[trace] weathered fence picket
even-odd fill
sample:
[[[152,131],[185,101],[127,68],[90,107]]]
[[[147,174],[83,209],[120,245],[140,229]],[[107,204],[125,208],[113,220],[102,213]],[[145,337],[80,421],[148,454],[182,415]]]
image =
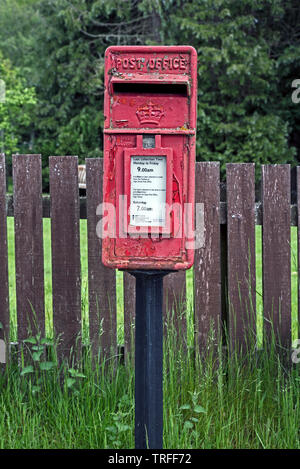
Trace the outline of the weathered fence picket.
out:
[[[102,201],[102,159],[86,159],[86,197],[79,199],[78,180],[78,159],[73,156],[50,157],[50,197],[41,195],[41,155],[13,155],[14,197],[6,195],[5,168],[5,156],[0,154],[0,324],[0,338],[9,336],[9,291],[7,235],[6,216],[14,216],[15,226],[16,287],[18,326],[18,339],[21,343],[29,335],[29,327],[34,335],[39,329],[44,335],[45,323],[44,290],[43,217],[51,217],[53,319],[54,334],[59,340],[58,354],[60,358],[70,356],[70,351],[79,352],[81,348],[81,306],[80,218],[87,218],[89,314],[89,335],[94,357],[116,356],[117,350],[117,317],[116,272],[103,266],[101,259],[101,240],[99,230],[100,213],[97,209]],[[270,165],[262,167],[262,204],[255,203],[255,180],[253,164],[227,164],[226,201],[220,202],[220,163],[201,162],[196,164],[196,248],[193,272],[194,294],[194,326],[195,345],[200,354],[208,349],[212,332],[214,347],[222,335],[225,322],[232,350],[243,350],[249,341],[256,338],[256,305],[255,224],[262,224],[263,270],[263,298],[265,343],[269,341],[272,329],[282,346],[291,347],[291,258],[290,225],[300,225],[300,196],[297,205],[291,206],[290,165]],[[164,314],[165,332],[175,331],[176,346],[187,346],[187,321],[186,316],[187,288],[185,272],[175,272],[164,278]],[[125,271],[123,278],[124,302],[124,351],[126,362],[134,350],[135,298],[135,278]],[[298,268],[300,273],[300,235],[298,229]],[[300,190],[300,168],[297,168],[298,194]],[[298,307],[300,312],[300,288],[298,283]]]
[[[195,252],[194,275],[194,299],[195,337],[196,345],[200,352],[206,351],[211,339],[215,345],[217,342],[216,338],[220,336],[221,320],[221,275],[220,252],[220,174],[219,163],[208,163],[204,162],[196,164],[196,205],[196,220],[199,219],[198,223],[203,224],[204,231],[198,242],[200,247]]]
[[[135,314],[135,310],[136,306],[135,301],[136,301],[135,292],[136,279],[130,274],[124,271],[123,280],[124,306],[124,348],[125,360],[129,359],[132,355],[134,351],[134,336]]]
[[[267,342],[273,333],[282,347],[290,347],[291,341],[291,252],[290,229],[291,220],[290,217],[290,165],[263,165],[262,170],[262,191],[263,213],[262,237],[263,247],[263,294],[264,326],[265,338]]]
[[[114,270],[108,268],[103,265],[101,261],[101,255],[102,243],[101,239],[97,234],[97,225],[100,219],[100,214],[97,214],[97,209],[102,202],[102,195],[103,159],[86,159],[86,174],[87,188],[86,192],[87,200],[87,220],[88,242],[88,273],[89,295],[89,319],[90,341],[92,345],[92,350],[96,356],[100,346],[101,350],[106,354],[116,354],[116,337],[117,329],[116,306],[116,278]]]
[[[180,272],[170,273],[163,279],[164,295],[163,308],[164,332],[165,336],[170,332],[175,335],[174,340],[177,344],[177,348],[183,347],[185,350],[187,346],[187,326],[186,315],[187,311],[186,288],[186,274],[185,270]]]
[[[15,238],[16,293],[17,303],[17,319],[18,339],[20,343],[30,335],[35,335],[39,332],[44,336],[45,328],[44,284],[43,228],[42,195],[41,155],[13,155],[14,206]]]
[[[255,258],[255,170],[254,164],[248,163],[243,164],[227,164],[227,225],[228,247],[228,325],[227,330],[232,348],[242,348],[247,349],[247,345],[255,343],[256,337],[256,293]]]
[[[60,358],[69,357],[70,353],[76,354],[80,349],[81,317],[81,277],[80,254],[79,213],[79,205],[77,157],[71,156],[59,157],[53,156],[49,158],[50,174],[51,220],[52,269],[53,313],[53,323],[55,335],[59,340],[58,354]]]

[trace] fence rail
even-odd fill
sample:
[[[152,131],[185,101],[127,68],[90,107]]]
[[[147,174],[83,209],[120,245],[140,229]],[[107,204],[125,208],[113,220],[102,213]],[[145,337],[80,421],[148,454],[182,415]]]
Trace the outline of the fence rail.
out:
[[[44,264],[42,218],[51,218],[51,228],[53,323],[55,334],[60,337],[59,355],[63,357],[80,350],[81,312],[81,279],[79,221],[87,218],[89,314],[90,339],[95,355],[99,349],[106,353],[117,352],[116,274],[114,270],[104,267],[101,261],[101,242],[96,233],[96,226],[99,220],[95,210],[102,200],[102,159],[86,159],[86,197],[79,197],[78,180],[78,161],[76,156],[49,157],[50,179],[50,196],[42,195],[41,155],[14,155],[13,160],[14,195],[6,195],[5,156],[0,154],[0,306],[1,338],[9,336],[9,289],[7,239],[7,217],[14,217],[18,341],[22,342],[28,335],[28,325],[34,334],[37,330],[45,332]],[[254,163],[227,164],[226,202],[220,201],[220,164],[213,162],[198,162],[196,166],[196,202],[204,204],[205,241],[203,246],[196,251],[193,273],[194,291],[194,327],[195,343],[200,352],[206,349],[212,321],[217,335],[224,334],[222,325],[226,324],[231,348],[242,349],[251,335],[256,335],[256,304],[255,225],[262,224],[264,337],[268,338],[273,328],[278,339],[286,347],[291,347],[291,260],[290,227],[299,225],[299,203],[291,205],[290,165],[268,165],[262,167],[262,202],[255,202],[255,186]],[[177,332],[177,340],[185,347],[187,342],[186,299],[186,277],[184,271],[168,275],[164,280],[164,312],[166,321],[172,321]],[[124,348],[126,357],[132,348],[132,336],[135,312],[135,279],[124,272]],[[297,181],[300,188],[300,168],[297,168]]]
[[[50,196],[43,194],[42,199],[42,204],[43,218],[51,218],[50,213]],[[14,216],[14,198],[12,194],[6,194],[6,214],[9,218]],[[86,196],[80,196],[79,201],[80,219],[88,219],[87,210],[87,200]],[[222,226],[227,224],[227,203],[223,201],[220,201],[220,218],[219,222]],[[262,204],[260,200],[259,202],[255,202],[254,211],[255,209],[255,225],[262,225]],[[298,215],[297,204],[291,204],[290,209],[291,222],[291,226],[298,226]]]

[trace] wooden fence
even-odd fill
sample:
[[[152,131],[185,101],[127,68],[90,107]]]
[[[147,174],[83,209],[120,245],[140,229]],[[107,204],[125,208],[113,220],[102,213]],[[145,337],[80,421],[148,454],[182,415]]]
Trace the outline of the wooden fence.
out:
[[[13,155],[14,195],[6,195],[5,156],[0,154],[0,308],[1,336],[9,339],[9,292],[7,238],[7,216],[14,216],[15,230],[15,259],[18,339],[20,343],[27,337],[29,322],[34,335],[39,329],[44,335],[45,321],[43,232],[43,217],[51,217],[53,325],[56,336],[61,338],[59,349],[61,356],[67,356],[72,348],[80,347],[79,337],[81,330],[81,280],[79,218],[87,218],[88,254],[89,331],[93,352],[97,353],[99,349],[113,353],[117,352],[116,285],[116,273],[101,264],[101,241],[96,234],[96,226],[99,220],[95,210],[102,199],[102,159],[86,159],[86,197],[79,198],[77,156],[50,156],[50,196],[42,196],[41,155]],[[291,260],[290,225],[299,225],[299,206],[291,204],[290,165],[268,165],[262,167],[261,202],[255,202],[255,169],[252,163],[227,165],[226,202],[220,202],[220,171],[218,163],[201,162],[196,164],[196,203],[204,203],[205,245],[196,251],[193,273],[194,289],[194,327],[195,343],[200,352],[206,350],[212,322],[217,336],[221,335],[225,324],[232,349],[243,347],[250,336],[256,337],[256,301],[255,224],[262,224],[264,338],[268,339],[273,329],[283,347],[291,347]],[[178,332],[178,340],[184,345],[187,339],[187,328],[185,311],[186,295],[186,272],[169,274],[164,281],[164,311]],[[124,273],[124,348],[126,356],[131,349],[135,307],[135,280],[130,274]],[[300,169],[297,168],[297,182],[300,189]]]

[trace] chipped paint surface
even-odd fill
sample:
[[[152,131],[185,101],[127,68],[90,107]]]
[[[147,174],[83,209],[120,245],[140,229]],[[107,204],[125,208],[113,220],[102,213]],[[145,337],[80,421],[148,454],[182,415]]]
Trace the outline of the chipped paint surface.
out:
[[[187,240],[184,234],[178,237],[180,219],[175,210],[170,213],[168,237],[164,237],[164,227],[152,230],[148,236],[142,227],[128,227],[123,224],[129,215],[119,206],[120,197],[127,196],[126,211],[130,205],[130,166],[131,154],[149,156],[157,154],[167,155],[167,203],[181,205],[184,217],[184,203],[194,204],[196,104],[197,88],[197,58],[195,50],[191,47],[185,46],[176,47],[140,46],[128,47],[108,47],[105,58],[105,107],[103,200],[116,206],[116,237],[104,239],[102,245],[103,252],[102,259],[105,265],[116,268],[131,269],[163,269],[176,270],[188,268],[193,264],[194,250],[186,247]],[[140,135],[149,134],[155,136],[155,149],[144,148]],[[195,217],[192,210],[191,217]]]

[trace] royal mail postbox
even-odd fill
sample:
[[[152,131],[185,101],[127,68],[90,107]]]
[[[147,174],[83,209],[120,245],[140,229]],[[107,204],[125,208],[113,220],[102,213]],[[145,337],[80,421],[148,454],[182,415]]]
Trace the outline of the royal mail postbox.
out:
[[[102,260],[106,266],[123,269],[154,269],[177,270],[192,267],[194,256],[194,231],[195,149],[197,89],[197,53],[191,46],[130,46],[108,47],[105,54],[104,147],[104,165],[102,217]]]

